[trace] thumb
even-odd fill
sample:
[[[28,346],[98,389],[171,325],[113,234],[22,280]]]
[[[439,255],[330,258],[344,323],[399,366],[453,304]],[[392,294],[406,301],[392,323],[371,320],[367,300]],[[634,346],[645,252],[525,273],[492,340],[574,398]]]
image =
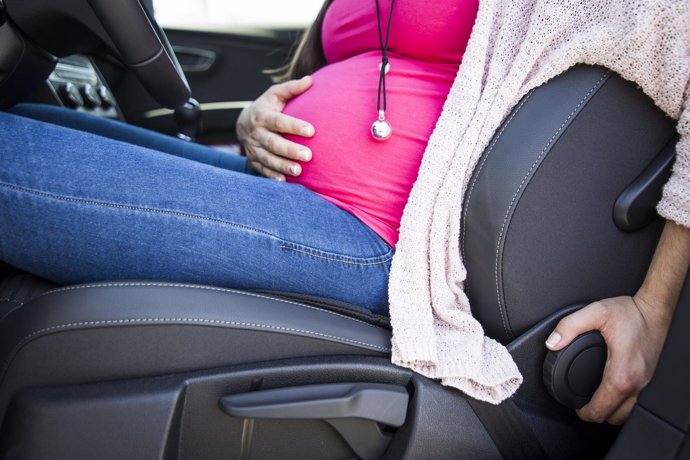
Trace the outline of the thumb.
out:
[[[297,80],[291,80],[274,86],[273,89],[276,96],[282,100],[286,101],[301,94],[311,87],[313,81],[311,76],[307,75]]]
[[[560,321],[554,330],[546,341],[547,348],[553,351],[557,351],[567,346],[576,337],[581,334],[594,330],[601,330],[605,322],[604,308],[597,302],[595,302],[567,316]]]

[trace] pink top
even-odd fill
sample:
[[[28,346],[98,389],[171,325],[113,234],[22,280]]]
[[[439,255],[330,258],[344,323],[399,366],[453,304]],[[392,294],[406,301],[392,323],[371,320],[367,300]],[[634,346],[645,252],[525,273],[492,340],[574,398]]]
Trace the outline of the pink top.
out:
[[[478,0],[450,0],[430,3],[419,0],[396,0],[392,20],[388,53],[391,66],[386,78],[387,92],[387,106],[386,117],[393,129],[392,137],[382,142],[374,140],[370,133],[371,124],[377,119],[377,90],[381,57],[377,29],[375,0],[334,0],[326,14],[322,30],[323,48],[328,65],[313,74],[313,86],[306,92],[290,101],[284,109],[285,113],[312,123],[316,134],[310,139],[292,136],[285,136],[308,147],[313,151],[312,161],[303,164],[303,172],[299,177],[287,179],[302,185],[356,216],[393,247],[397,242],[401,216],[417,174],[425,148],[455,77],[471,32],[478,7]],[[391,4],[390,0],[380,0],[382,31],[384,37]]]

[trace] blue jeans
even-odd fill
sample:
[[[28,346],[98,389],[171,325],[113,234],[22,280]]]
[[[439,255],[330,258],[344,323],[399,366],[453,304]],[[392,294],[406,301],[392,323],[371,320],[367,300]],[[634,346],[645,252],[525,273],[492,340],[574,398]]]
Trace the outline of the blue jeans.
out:
[[[74,127],[82,126],[101,135],[0,112],[0,260],[63,285],[100,280],[143,279],[201,283],[247,290],[282,291],[330,298],[358,305],[380,314],[387,314],[387,284],[393,249],[358,219],[300,185],[283,183],[243,173],[246,161],[240,158],[224,159],[224,169],[192,160],[210,161],[218,155],[215,151],[112,122],[58,109],[64,116],[53,121]],[[51,117],[56,109],[45,109]]]

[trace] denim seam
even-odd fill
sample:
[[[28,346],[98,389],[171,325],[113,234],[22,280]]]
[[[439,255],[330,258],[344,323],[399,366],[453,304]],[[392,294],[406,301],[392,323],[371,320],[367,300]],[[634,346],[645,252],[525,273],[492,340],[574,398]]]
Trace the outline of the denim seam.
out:
[[[146,207],[113,203],[95,200],[70,197],[47,192],[40,191],[3,182],[0,182],[0,186],[12,190],[26,193],[50,199],[87,205],[127,210],[132,211],[145,212],[204,221],[240,228],[249,231],[261,234],[280,240],[281,239],[269,233],[239,224],[221,219],[204,216],[178,211]]]
[[[150,213],[181,218],[187,218],[232,227],[271,238],[288,245],[292,245],[319,253],[328,254],[336,260],[340,257],[349,258],[354,261],[357,260],[367,260],[371,259],[375,260],[379,258],[389,256],[390,250],[383,255],[372,257],[363,257],[359,258],[340,255],[323,251],[298,243],[286,240],[268,232],[222,219],[210,217],[179,211],[170,210],[139,206],[112,203],[103,201],[77,198],[36,190],[29,188],[3,182],[0,182],[0,187],[41,197],[60,201],[92,206],[125,210],[136,212]],[[369,265],[369,262],[362,262],[361,265]]]
[[[357,262],[356,259],[345,256],[334,256],[329,253],[323,252],[305,247],[301,245],[294,245],[300,247],[295,247],[285,244],[281,244],[280,248],[284,250],[290,251],[326,260],[359,266],[369,266],[386,264],[392,257],[392,248],[385,254],[376,258],[369,262]]]
[[[337,336],[301,329],[254,323],[195,318],[176,318],[141,318],[119,319],[68,323],[44,328],[33,332],[24,337],[14,348],[3,365],[0,375],[0,385],[4,379],[12,361],[21,348],[36,337],[62,330],[68,330],[85,327],[96,327],[116,325],[131,325],[163,323],[168,324],[175,324],[248,327],[276,331],[299,333],[318,338],[333,339],[356,345],[361,345],[385,352],[390,352],[390,348],[378,346],[364,342]]]
[[[185,288],[202,290],[237,294],[250,297],[279,302],[321,312],[365,325],[378,331],[378,327],[361,320],[337,313],[329,310],[291,301],[238,290],[223,288],[180,283],[130,282],[116,283],[89,284],[59,288],[48,291],[36,297],[36,299],[40,298],[44,296],[57,293],[83,289],[95,289],[115,287],[166,287]]]

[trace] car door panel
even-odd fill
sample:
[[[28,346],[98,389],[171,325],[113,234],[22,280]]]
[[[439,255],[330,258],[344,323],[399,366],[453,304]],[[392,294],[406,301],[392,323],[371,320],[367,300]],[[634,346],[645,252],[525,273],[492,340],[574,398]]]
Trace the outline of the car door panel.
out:
[[[267,70],[276,69],[286,64],[292,46],[301,34],[301,30],[236,29],[227,31],[166,29],[166,33],[180,61],[192,89],[193,97],[201,103],[203,118],[203,127],[199,142],[213,145],[235,143],[235,122],[241,110],[273,83]],[[125,75],[116,89],[126,118],[130,122],[157,131],[174,134],[177,130],[172,111],[159,108],[143,89],[132,75]]]

